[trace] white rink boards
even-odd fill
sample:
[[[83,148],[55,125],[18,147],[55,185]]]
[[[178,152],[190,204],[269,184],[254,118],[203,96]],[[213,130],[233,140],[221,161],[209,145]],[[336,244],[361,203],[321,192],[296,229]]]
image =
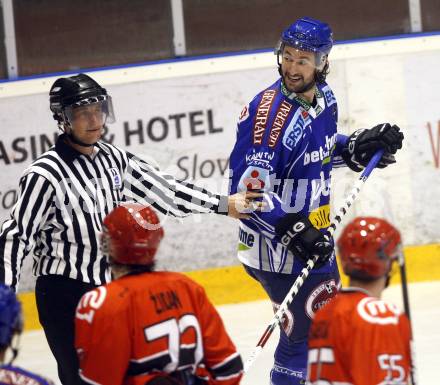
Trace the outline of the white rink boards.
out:
[[[440,193],[440,118],[437,91],[440,87],[440,74],[437,68],[440,61],[440,34],[430,36],[418,35],[411,37],[336,45],[330,56],[331,70],[328,80],[338,100],[339,110],[339,132],[347,134],[359,128],[369,127],[387,121],[399,124],[406,136],[403,149],[397,154],[397,163],[384,170],[375,171],[347,219],[353,215],[374,215],[384,217],[397,225],[402,234],[405,246],[437,244],[440,237],[440,227],[435,225],[435,219],[440,216],[438,197]],[[272,53],[264,52],[97,71],[90,74],[107,88],[113,99],[117,122],[110,124],[106,139],[142,157],[155,160],[160,167],[178,178],[188,178],[213,191],[228,191],[228,159],[235,140],[236,121],[242,109],[257,92],[267,87],[277,79],[276,60]],[[47,77],[0,84],[0,123],[2,130],[0,141],[0,171],[3,178],[0,187],[0,220],[7,218],[17,193],[18,177],[34,158],[48,148],[58,130],[48,108],[48,91],[55,77]],[[168,219],[164,225],[168,241],[163,244],[159,252],[160,267],[180,271],[230,266],[236,264],[237,224],[225,217],[207,215],[188,218],[181,223]],[[336,209],[358,176],[345,168],[334,172],[332,206]],[[33,290],[34,281],[30,273],[31,255],[24,263],[20,291]]]

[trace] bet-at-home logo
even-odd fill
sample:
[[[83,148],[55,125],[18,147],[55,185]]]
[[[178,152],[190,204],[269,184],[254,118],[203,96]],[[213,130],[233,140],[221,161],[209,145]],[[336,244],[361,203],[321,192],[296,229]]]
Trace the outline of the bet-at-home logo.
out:
[[[318,150],[304,153],[304,165],[321,161],[323,166],[331,161],[331,156],[334,150],[337,136],[337,132],[331,137],[325,136],[325,144],[324,149],[321,145]]]
[[[255,239],[254,235],[249,233],[245,231],[241,228],[239,228],[239,241],[238,250],[240,251],[244,251],[248,250],[254,246]]]

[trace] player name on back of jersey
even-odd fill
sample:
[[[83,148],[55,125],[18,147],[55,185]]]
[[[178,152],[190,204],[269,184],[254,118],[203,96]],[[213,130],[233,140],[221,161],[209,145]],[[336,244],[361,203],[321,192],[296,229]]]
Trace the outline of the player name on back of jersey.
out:
[[[176,292],[172,290],[167,291],[155,293],[150,293],[150,299],[153,301],[156,313],[159,314],[169,310],[182,308],[181,302]]]

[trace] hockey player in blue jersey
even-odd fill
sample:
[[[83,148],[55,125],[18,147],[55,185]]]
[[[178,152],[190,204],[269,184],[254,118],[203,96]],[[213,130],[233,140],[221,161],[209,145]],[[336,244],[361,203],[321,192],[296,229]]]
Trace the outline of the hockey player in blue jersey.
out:
[[[264,191],[269,208],[263,212],[253,212],[250,219],[240,221],[238,256],[249,275],[259,281],[269,296],[275,308],[282,302],[308,257],[319,255],[318,263],[291,304],[284,318],[271,375],[271,383],[275,385],[305,384],[307,360],[307,336],[313,314],[336,294],[340,284],[332,239],[324,234],[330,223],[330,181],[332,167],[346,165],[359,173],[378,149],[384,149],[384,155],[379,163],[381,168],[395,162],[393,154],[402,147],[403,135],[397,126],[387,123],[378,125],[370,129],[359,130],[348,137],[337,133],[338,112],[336,98],[325,80],[329,67],[328,56],[333,44],[331,28],[325,23],[309,18],[301,18],[283,32],[277,53],[280,78],[272,85],[258,94],[243,110],[239,118],[236,143],[230,157],[231,179],[231,194],[240,191]],[[279,241],[289,233],[286,248]]]
[[[17,300],[14,292],[7,286],[0,284],[0,384],[23,385],[53,385],[52,382],[40,376],[18,367],[12,365],[13,360],[15,359],[18,353],[18,348],[14,343],[17,339],[18,335],[21,334],[23,325],[21,308],[20,304]],[[6,357],[6,353],[10,349],[13,357],[5,364]]]

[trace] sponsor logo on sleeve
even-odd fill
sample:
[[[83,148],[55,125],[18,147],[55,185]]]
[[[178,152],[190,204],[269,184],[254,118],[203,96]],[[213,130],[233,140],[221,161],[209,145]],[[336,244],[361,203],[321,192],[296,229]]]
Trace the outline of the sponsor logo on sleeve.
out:
[[[275,119],[272,125],[269,138],[269,147],[274,148],[278,141],[281,132],[285,124],[287,118],[292,108],[292,104],[288,103],[287,101],[283,101],[280,106],[276,114]]]
[[[326,102],[327,106],[329,107],[337,102],[333,92],[330,88],[329,86],[325,86],[324,88],[323,86],[322,92],[324,95]]]
[[[266,90],[263,95],[257,109],[254,126],[253,134],[253,138],[254,144],[261,144],[264,134],[266,127],[270,109],[275,96],[276,92],[275,90]]]

